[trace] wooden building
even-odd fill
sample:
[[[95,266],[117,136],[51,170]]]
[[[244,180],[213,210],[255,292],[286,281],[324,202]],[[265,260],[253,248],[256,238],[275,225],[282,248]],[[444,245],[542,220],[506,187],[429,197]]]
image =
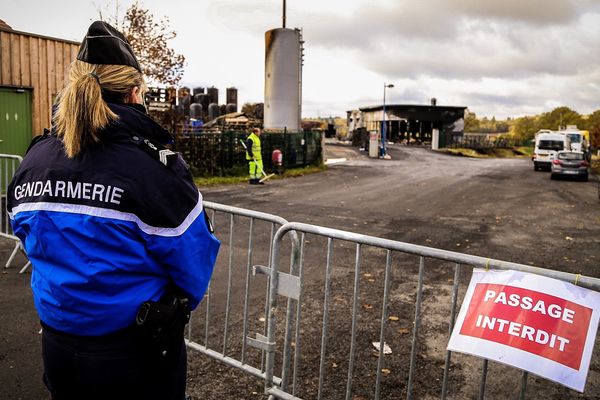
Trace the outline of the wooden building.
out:
[[[51,109],[58,93],[64,86],[70,64],[76,57],[80,43],[13,30],[0,19],[0,154],[18,154],[23,155],[32,137],[43,132],[43,128],[49,128],[51,124]]]

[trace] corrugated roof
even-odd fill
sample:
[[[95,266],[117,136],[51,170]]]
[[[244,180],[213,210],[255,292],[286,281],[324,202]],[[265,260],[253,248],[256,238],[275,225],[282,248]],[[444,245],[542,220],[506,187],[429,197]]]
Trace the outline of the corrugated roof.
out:
[[[429,105],[430,104],[422,105],[400,104],[386,104],[386,109],[398,108],[398,109],[402,108],[409,109],[407,108],[430,109],[450,109],[457,110],[469,108],[465,106],[459,106]],[[362,107],[358,109],[361,111],[375,111],[381,109],[383,109],[383,105],[376,105],[372,106]]]

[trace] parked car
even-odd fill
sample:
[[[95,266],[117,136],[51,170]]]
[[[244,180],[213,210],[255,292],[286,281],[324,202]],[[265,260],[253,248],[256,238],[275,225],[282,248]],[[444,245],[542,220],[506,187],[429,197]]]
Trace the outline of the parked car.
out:
[[[588,181],[588,173],[589,163],[586,161],[584,153],[579,151],[558,151],[555,158],[552,162],[551,169],[551,179],[555,179],[559,177],[578,177],[585,181]]]
[[[532,158],[535,171],[540,170],[551,170],[552,162],[556,157],[557,152],[565,150],[566,135],[554,132],[548,132],[546,130],[538,132],[535,138],[535,146],[534,153]]]

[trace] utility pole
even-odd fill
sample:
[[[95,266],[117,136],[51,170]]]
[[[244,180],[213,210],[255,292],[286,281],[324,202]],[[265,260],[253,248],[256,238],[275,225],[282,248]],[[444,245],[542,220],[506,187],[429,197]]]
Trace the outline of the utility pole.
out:
[[[283,0],[283,8],[282,23],[282,27],[285,28],[286,28],[286,0]]]

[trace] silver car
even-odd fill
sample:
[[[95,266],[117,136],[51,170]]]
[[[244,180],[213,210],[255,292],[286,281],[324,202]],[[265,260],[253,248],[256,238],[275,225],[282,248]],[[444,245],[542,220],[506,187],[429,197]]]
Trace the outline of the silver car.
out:
[[[551,170],[551,179],[556,179],[560,177],[575,177],[587,181],[588,179],[588,173],[589,163],[586,161],[584,152],[574,151],[559,151],[556,156],[556,158],[552,161]]]

